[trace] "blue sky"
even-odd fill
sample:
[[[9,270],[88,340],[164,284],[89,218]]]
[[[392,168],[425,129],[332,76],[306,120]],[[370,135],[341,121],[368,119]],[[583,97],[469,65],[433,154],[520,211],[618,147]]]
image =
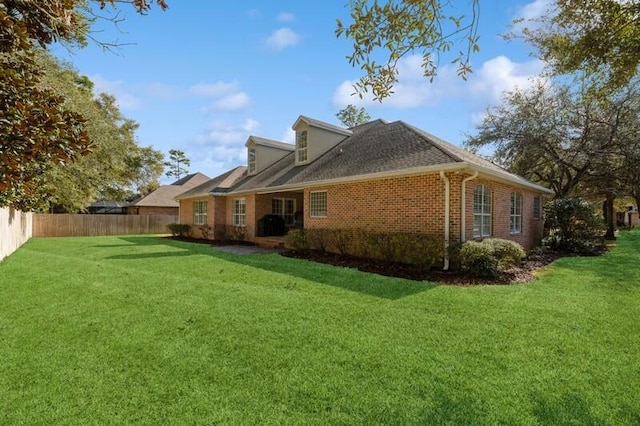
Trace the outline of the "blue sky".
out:
[[[97,90],[113,94],[117,99],[122,112],[139,123],[138,139],[141,145],[150,145],[166,154],[169,149],[182,149],[191,160],[190,172],[199,171],[213,177],[237,165],[246,163],[245,142],[250,134],[293,143],[291,127],[300,114],[339,125],[335,114],[349,103],[365,107],[373,119],[402,120],[458,145],[472,132],[488,106],[498,104],[502,91],[530,85],[530,78],[540,72],[542,64],[531,56],[531,49],[520,42],[507,42],[500,38],[514,18],[536,16],[547,0],[518,1],[496,0],[482,3],[480,15],[480,52],[473,57],[474,72],[466,82],[458,78],[446,59],[441,60],[439,74],[433,84],[422,77],[417,56],[404,58],[400,67],[400,81],[393,96],[380,103],[351,96],[353,83],[361,76],[360,70],[349,65],[346,56],[351,53],[350,40],[335,37],[336,18],[350,23],[345,0],[320,2],[280,1],[247,1],[225,2],[182,0],[169,0],[169,9],[163,13],[156,7],[146,16],[138,16],[130,9],[120,10],[120,24],[103,22],[96,25],[93,38],[122,45],[110,53],[93,44],[79,50],[53,49],[57,56],[72,63],[79,71],[93,79]],[[163,184],[170,181],[163,176]]]

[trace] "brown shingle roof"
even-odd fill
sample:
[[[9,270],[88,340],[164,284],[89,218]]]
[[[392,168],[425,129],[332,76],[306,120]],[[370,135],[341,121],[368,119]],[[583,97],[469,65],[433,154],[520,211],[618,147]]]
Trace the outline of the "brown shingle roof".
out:
[[[263,189],[275,189],[282,186],[290,188],[301,188],[308,184],[339,179],[355,179],[362,176],[390,173],[400,173],[427,168],[472,168],[502,179],[544,191],[546,189],[511,173],[487,160],[455,146],[435,136],[400,121],[388,123],[380,119],[351,129],[351,135],[311,163],[299,167],[294,164],[294,151],[272,165],[253,176],[246,176],[227,192],[245,192]]]
[[[176,200],[206,196],[215,193],[223,193],[241,178],[246,175],[247,168],[244,166],[239,166],[226,172],[203,183],[198,186],[180,194],[175,197]]]
[[[165,207],[179,207],[177,201],[175,201],[175,197],[184,192],[209,180],[209,177],[199,172],[184,177],[169,185],[163,185],[145,196],[137,199],[128,204],[128,206]]]

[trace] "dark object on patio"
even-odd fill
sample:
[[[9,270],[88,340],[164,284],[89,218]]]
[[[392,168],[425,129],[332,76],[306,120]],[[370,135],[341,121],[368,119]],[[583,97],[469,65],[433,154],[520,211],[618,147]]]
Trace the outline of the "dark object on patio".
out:
[[[273,236],[280,236],[285,235],[286,231],[286,227],[285,222],[283,218],[277,215],[268,214],[270,215],[266,215],[257,221],[256,236],[260,237]]]

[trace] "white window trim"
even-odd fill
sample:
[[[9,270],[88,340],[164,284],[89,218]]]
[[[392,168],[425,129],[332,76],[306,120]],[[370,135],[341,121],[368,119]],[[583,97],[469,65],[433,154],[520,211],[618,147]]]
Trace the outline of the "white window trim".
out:
[[[232,218],[232,222],[234,226],[246,226],[246,198],[234,198],[233,201]],[[238,212],[237,208],[241,205],[244,206],[244,212]]]
[[[309,216],[315,218],[322,218],[327,217],[328,203],[327,191],[312,191],[310,192],[309,201]],[[324,194],[324,215],[314,214],[313,201],[312,203],[313,194]]]
[[[478,185],[474,187],[473,196],[474,227],[473,238],[479,238],[490,237],[492,233],[492,206],[493,198],[491,188],[485,185]],[[475,199],[476,189],[480,187],[482,188],[482,198],[481,211],[476,213],[476,204]],[[483,232],[484,228],[484,219],[488,217],[489,219],[489,229],[488,233]],[[475,227],[476,217],[480,217],[480,232],[478,233],[476,232]],[[485,209],[486,205],[484,202],[487,193],[488,191],[488,203],[489,201],[488,209],[488,213]]]
[[[248,174],[254,174],[256,171],[256,150],[254,149],[248,149],[248,161],[247,159]]]
[[[523,226],[522,219],[522,212],[523,198],[521,193],[517,192],[512,192],[510,196],[510,234],[513,235],[521,234]],[[516,203],[514,206],[514,202]]]
[[[308,152],[308,131],[306,130],[296,131],[296,143],[295,160],[296,164],[304,164],[308,163],[309,159]],[[304,135],[305,145],[304,147],[300,147],[300,139],[302,135]],[[304,160],[300,160],[301,153],[304,153]]]
[[[193,206],[193,219],[194,225],[207,225],[208,204],[206,200],[195,200]]]

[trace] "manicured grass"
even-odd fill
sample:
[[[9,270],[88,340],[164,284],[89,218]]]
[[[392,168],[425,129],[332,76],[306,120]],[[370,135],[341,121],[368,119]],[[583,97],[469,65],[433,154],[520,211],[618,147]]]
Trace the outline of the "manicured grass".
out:
[[[274,255],[242,256],[221,253],[204,246],[151,237],[121,237],[34,239],[0,264],[0,424],[448,424],[640,424],[640,231],[622,234],[614,251],[598,258],[564,258],[547,268],[534,283],[510,286],[451,287],[389,278]]]

